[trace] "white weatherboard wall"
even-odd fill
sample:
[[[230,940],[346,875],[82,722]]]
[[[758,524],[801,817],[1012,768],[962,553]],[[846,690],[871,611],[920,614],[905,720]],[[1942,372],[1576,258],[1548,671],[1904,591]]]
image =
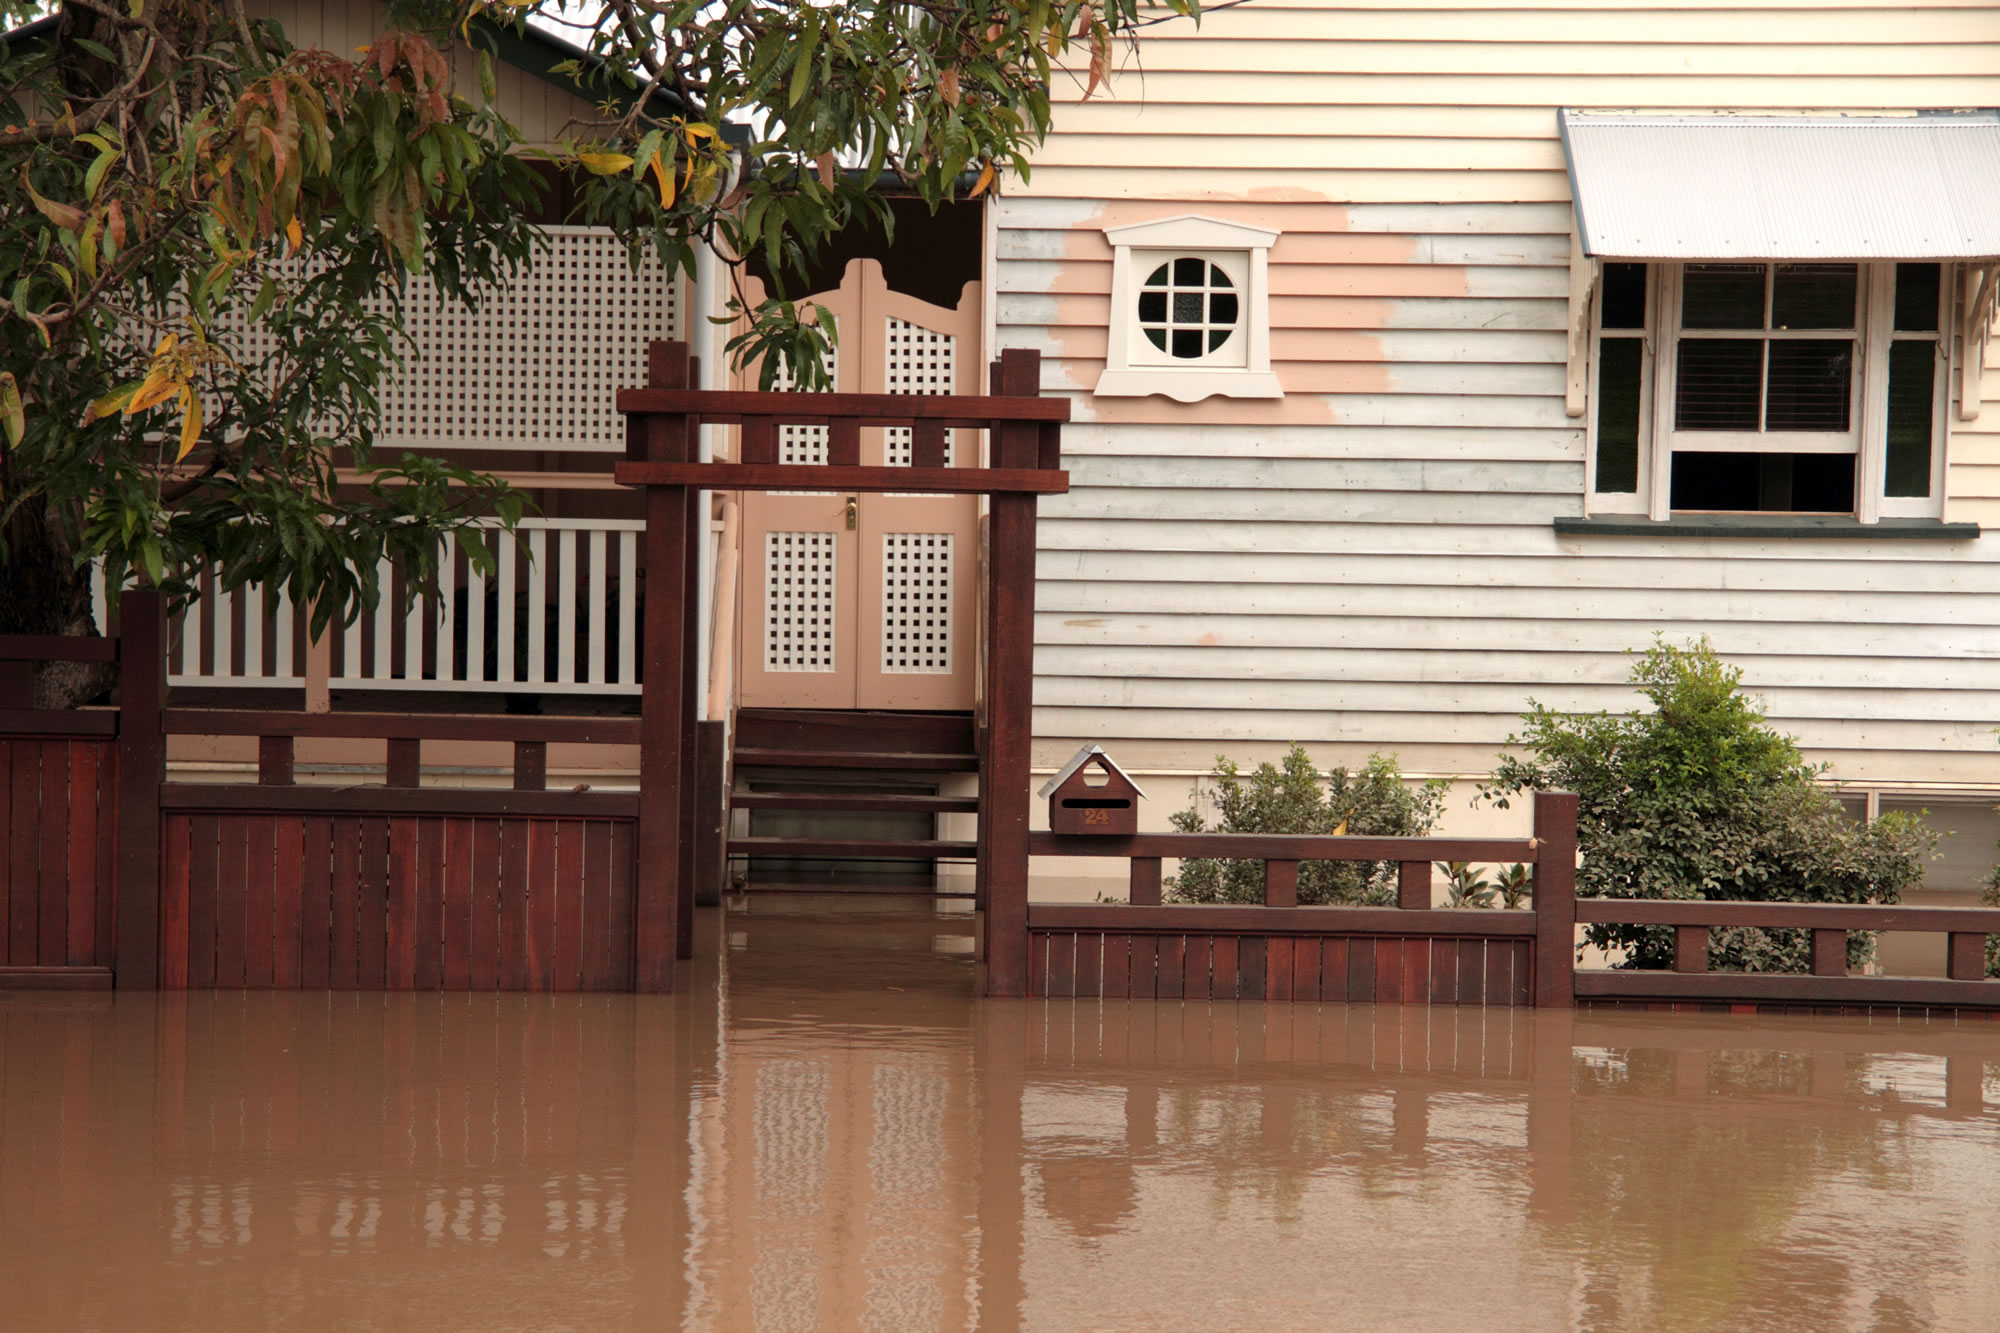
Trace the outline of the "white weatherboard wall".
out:
[[[1563,413],[1570,196],[1556,131],[1556,108],[1843,113],[2000,105],[2000,23],[1989,4],[1655,3],[1543,0],[1532,9],[1470,0],[1346,5],[1261,1],[1150,27],[1105,94],[1080,104],[1081,80],[1060,83],[1056,129],[1032,170],[996,203],[996,345],[1040,348],[1046,389],[1075,400],[1063,447],[1075,489],[1041,504],[1035,699],[1036,763],[1050,768],[1091,739],[1139,771],[1205,769],[1218,749],[1249,760],[1299,739],[1325,764],[1394,749],[1409,772],[1486,772],[1529,697],[1566,709],[1627,708],[1628,649],[1706,633],[1766,700],[1773,720],[1846,779],[1890,786],[2000,787],[2000,535],[1971,541],[1558,538],[1551,520],[1583,514],[1585,425]],[[1271,352],[1284,400],[1096,399],[1090,392],[1105,358],[1112,256],[1103,228],[1192,212],[1283,231],[1270,253]],[[2000,369],[1992,369],[1977,422],[1951,421],[1947,518],[2000,526]],[[1178,806],[1183,791],[1170,782],[1154,804]]]

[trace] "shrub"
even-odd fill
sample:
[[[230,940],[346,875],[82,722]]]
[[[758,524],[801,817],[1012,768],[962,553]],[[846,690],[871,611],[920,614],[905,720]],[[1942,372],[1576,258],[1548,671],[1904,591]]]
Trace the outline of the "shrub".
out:
[[[1982,903],[1991,906],[2000,906],[2000,864],[1996,864],[1983,879]],[[1988,935],[1986,943],[1986,975],[1990,977],[2000,977],[2000,935]]]
[[[1215,793],[1205,798],[1197,784],[1188,809],[1171,816],[1174,829],[1185,832],[1332,834],[1342,830],[1356,835],[1419,836],[1429,832],[1438,819],[1449,783],[1435,779],[1413,787],[1404,781],[1394,757],[1375,754],[1357,771],[1337,766],[1326,775],[1323,791],[1320,774],[1301,745],[1292,744],[1279,767],[1266,761],[1246,776],[1227,756],[1216,758]],[[1298,902],[1313,905],[1382,905],[1396,901],[1396,863],[1301,862],[1298,883]],[[1262,863],[1254,860],[1186,859],[1167,889],[1169,901],[1191,903],[1262,903],[1263,897]],[[1215,807],[1216,823],[1209,826],[1201,810],[1205,802]]]
[[[1508,738],[1533,756],[1504,755],[1483,795],[1505,807],[1508,797],[1535,790],[1568,790],[1579,795],[1580,896],[1849,903],[1894,902],[1918,881],[1937,838],[1915,815],[1888,814],[1865,826],[1846,817],[1836,796],[1815,782],[1825,769],[1805,762],[1792,740],[1773,731],[1740,687],[1740,670],[1727,666],[1704,639],[1681,649],[1660,640],[1640,657],[1630,679],[1653,707],[1628,716],[1562,714],[1533,703],[1525,716],[1526,736]],[[1711,931],[1710,956],[1716,966],[1754,971],[1809,971],[1810,931],[1737,928]],[[1669,967],[1673,953],[1672,928],[1595,924],[1585,930],[1590,945],[1629,951],[1623,967]],[[1857,932],[1849,935],[1850,966],[1872,955],[1873,937]]]

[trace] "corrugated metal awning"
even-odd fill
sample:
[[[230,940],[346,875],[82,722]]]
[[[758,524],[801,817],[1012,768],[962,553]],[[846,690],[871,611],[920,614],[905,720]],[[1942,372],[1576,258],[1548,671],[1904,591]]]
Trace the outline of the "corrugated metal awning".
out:
[[[2000,257],[2000,115],[1991,112],[1870,118],[1578,114],[1564,109],[1559,120],[1584,253],[1594,258],[1716,260],[1843,259],[1961,260]]]

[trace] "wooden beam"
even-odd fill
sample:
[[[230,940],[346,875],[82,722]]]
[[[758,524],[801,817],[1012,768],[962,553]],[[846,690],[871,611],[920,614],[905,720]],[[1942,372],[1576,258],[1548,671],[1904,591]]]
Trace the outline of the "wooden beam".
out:
[[[0,661],[77,661],[116,662],[119,654],[119,639],[91,636],[52,636],[0,635]]]
[[[1534,798],[1533,811],[1535,879],[1534,904],[1537,926],[1533,971],[1535,1008],[1571,1008],[1574,1004],[1575,933],[1577,900],[1575,895],[1577,795],[1570,793],[1538,792]]]
[[[1026,919],[1029,930],[1230,935],[1375,935],[1458,938],[1499,936],[1529,938],[1537,931],[1533,912],[1527,910],[1405,909],[1384,907],[1276,906],[1225,904],[1143,906],[1114,903],[1099,904],[1067,903],[1030,903]]]
[[[1085,856],[1360,861],[1408,861],[1453,860],[1495,862],[1532,861],[1536,854],[1536,845],[1528,839],[1476,839],[1208,833],[1164,833],[1111,837],[1092,835],[1061,835],[1039,831],[1030,836],[1030,852],[1037,856]]]
[[[932,494],[1061,494],[1070,490],[1067,471],[1039,469],[1029,464],[995,468],[883,467],[762,463],[646,462],[621,462],[614,467],[615,480],[625,486],[687,486],[721,491],[818,490],[870,493],[900,493],[916,490]]]
[[[712,424],[735,424],[745,417],[769,417],[783,423],[825,425],[845,419],[860,427],[909,425],[921,419],[950,427],[998,428],[1010,423],[1067,422],[1071,415],[1071,403],[1065,398],[1038,396],[1038,392],[997,396],[771,392],[650,388],[619,390],[615,408],[623,414],[693,414]]]
[[[163,784],[157,800],[161,809],[178,812],[400,815],[533,816],[575,818],[637,818],[640,808],[639,795],[629,792],[530,791],[498,788],[429,787],[389,789],[379,784],[337,787],[318,785],[268,786],[230,783]]]
[[[1795,974],[1720,972],[1684,973],[1653,970],[1593,969],[1575,971],[1573,992],[1579,997],[1731,1002],[1809,1002],[1885,1006],[2000,1007],[2000,984],[1993,981],[1871,976],[1838,977]]]
[[[1965,908],[1883,905],[1587,898],[1576,902],[1576,919],[1581,922],[1644,925],[1740,926],[1899,931],[2000,933],[2000,907]]]
[[[564,742],[635,745],[641,742],[641,719],[625,717],[492,715],[486,714],[307,713],[273,710],[182,709],[165,710],[162,728],[170,735],[255,736],[463,741]]]

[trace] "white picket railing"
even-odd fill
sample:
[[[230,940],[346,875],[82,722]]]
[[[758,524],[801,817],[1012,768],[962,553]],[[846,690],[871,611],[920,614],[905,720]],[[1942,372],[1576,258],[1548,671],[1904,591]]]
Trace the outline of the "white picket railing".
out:
[[[384,594],[373,612],[334,630],[329,687],[336,689],[638,694],[638,554],[645,524],[638,519],[523,519],[511,540],[496,530],[490,538],[498,566],[490,578],[475,571],[454,540],[441,548],[437,585],[402,611],[400,576],[386,559],[377,570]],[[270,597],[253,584],[224,595],[207,585],[177,619],[170,637],[169,681],[177,686],[302,688],[305,671],[304,619],[281,588]]]

